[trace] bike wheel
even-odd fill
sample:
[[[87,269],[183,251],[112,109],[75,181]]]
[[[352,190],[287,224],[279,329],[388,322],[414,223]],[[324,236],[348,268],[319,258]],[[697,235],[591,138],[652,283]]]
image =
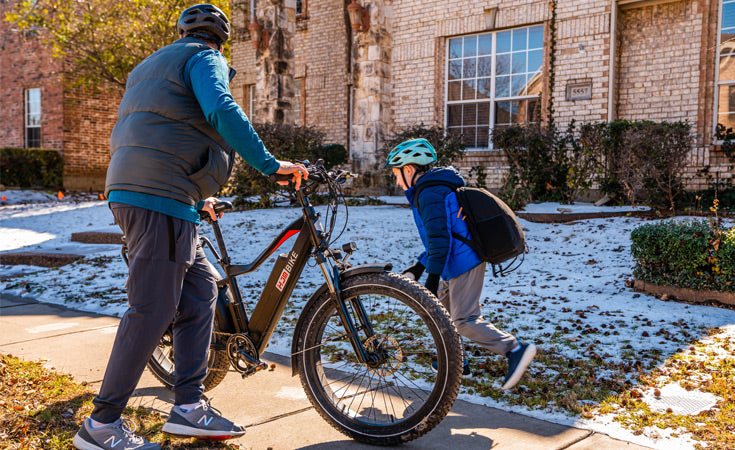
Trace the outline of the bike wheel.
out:
[[[357,298],[361,301],[373,330],[373,337],[368,337],[363,326],[359,331],[362,346],[378,358],[369,365],[359,362],[333,302],[326,293],[303,312],[303,323],[298,338],[300,355],[298,369],[302,384],[311,402],[322,417],[338,430],[356,440],[376,445],[392,445],[418,438],[433,428],[445,417],[455,400],[461,383],[463,354],[462,342],[446,311],[423,286],[392,273],[372,273],[348,278],[341,285],[343,298],[354,321]],[[434,372],[431,366],[433,360],[437,360],[438,370]]]
[[[148,362],[147,365],[152,374],[168,389],[172,389],[175,383],[174,349],[172,331],[170,326],[164,334]],[[224,351],[213,350],[213,347],[220,346],[224,347],[225,343],[219,343],[224,339],[216,333],[220,331],[219,321],[215,315],[213,328],[212,343],[209,350],[207,366],[208,370],[203,382],[205,392],[210,390],[217,386],[224,378],[228,372],[229,364],[229,360]]]

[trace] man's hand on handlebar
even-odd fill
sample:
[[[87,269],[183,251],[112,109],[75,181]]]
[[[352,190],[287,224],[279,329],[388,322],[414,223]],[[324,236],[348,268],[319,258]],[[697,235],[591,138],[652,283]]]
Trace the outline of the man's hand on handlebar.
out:
[[[279,161],[280,166],[276,173],[279,174],[288,174],[292,175],[292,180],[295,184],[295,189],[298,190],[300,189],[302,179],[308,178],[309,173],[304,164],[298,163],[293,163],[285,161]],[[289,181],[278,181],[278,184],[287,185]]]
[[[218,217],[221,218],[223,214],[221,213],[218,215],[215,213],[214,206],[221,201],[218,199],[213,197],[209,197],[203,201],[203,205],[201,209],[203,211],[207,211],[213,221],[216,221]]]

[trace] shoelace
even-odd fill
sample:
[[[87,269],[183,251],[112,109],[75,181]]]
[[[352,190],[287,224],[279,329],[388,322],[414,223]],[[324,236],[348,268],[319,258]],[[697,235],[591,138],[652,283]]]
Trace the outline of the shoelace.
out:
[[[133,444],[140,444],[144,442],[143,438],[135,434],[137,428],[134,422],[129,419],[125,418],[121,419],[120,428],[124,433],[126,438],[130,440]]]
[[[194,409],[202,408],[205,411],[210,411],[214,412],[214,414],[220,417],[222,417],[222,413],[216,408],[211,405],[212,398],[205,400],[200,400],[200,403]]]

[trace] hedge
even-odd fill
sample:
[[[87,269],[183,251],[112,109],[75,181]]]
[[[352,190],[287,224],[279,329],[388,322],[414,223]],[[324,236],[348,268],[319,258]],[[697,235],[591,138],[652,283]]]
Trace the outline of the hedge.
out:
[[[30,148],[0,148],[0,184],[7,186],[26,188],[45,188],[60,189],[63,184],[63,159],[58,150],[52,149]]]
[[[699,290],[712,290],[730,292],[735,292],[735,226],[727,229],[706,220],[696,220],[678,221],[670,220],[638,227],[631,234],[632,245],[631,252],[636,261],[634,276],[641,280],[656,284]]]

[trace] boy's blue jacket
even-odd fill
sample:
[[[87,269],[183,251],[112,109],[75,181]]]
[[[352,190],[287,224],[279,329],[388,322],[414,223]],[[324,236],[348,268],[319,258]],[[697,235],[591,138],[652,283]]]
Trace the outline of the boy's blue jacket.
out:
[[[451,237],[453,232],[469,239],[470,235],[467,225],[458,215],[460,207],[452,189],[445,185],[436,185],[424,188],[419,192],[418,207],[414,200],[415,186],[406,190],[405,194],[412,208],[414,218],[421,239],[426,250],[419,256],[419,260],[426,268],[427,273],[440,274],[442,279],[449,280],[470,270],[482,262],[475,252],[469,246]],[[449,182],[456,187],[461,187],[465,185],[464,181],[460,174],[452,168],[440,168],[432,168],[417,180],[416,187],[435,181]]]

